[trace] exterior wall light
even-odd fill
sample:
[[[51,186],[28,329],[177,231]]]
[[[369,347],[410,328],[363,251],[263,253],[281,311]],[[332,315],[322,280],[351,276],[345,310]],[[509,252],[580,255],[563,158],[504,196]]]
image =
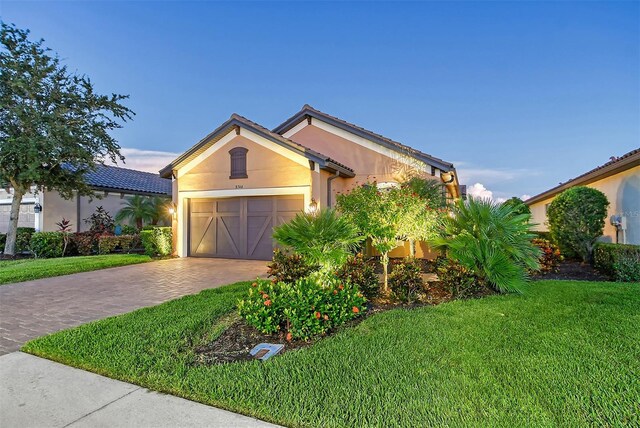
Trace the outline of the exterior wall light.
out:
[[[175,216],[177,211],[175,203],[171,202],[169,206],[168,211],[171,216]]]
[[[42,208],[41,204],[36,202],[34,206],[34,213],[38,214],[42,212],[43,208]]]
[[[318,211],[318,202],[313,198],[312,198],[310,203],[309,204],[309,213],[314,214]]]

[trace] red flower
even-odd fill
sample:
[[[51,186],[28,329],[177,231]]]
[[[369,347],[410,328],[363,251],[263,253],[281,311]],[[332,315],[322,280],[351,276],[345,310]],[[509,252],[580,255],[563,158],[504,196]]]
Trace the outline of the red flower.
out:
[[[321,315],[320,312],[315,312],[315,314],[314,314],[316,319],[320,319]]]
[[[333,294],[336,295],[338,294],[338,291],[337,290],[333,290]]]
[[[289,343],[292,339],[292,335],[291,332],[288,332],[286,336],[286,339]]]
[[[341,283],[338,288],[341,290],[345,289],[344,288],[344,287]]]
[[[258,286],[257,282],[254,282],[250,285],[255,288],[256,287]]]
[[[325,321],[328,321],[329,318],[328,315],[325,314],[323,318],[324,318]]]
[[[268,294],[265,293],[262,295],[263,299],[267,299],[269,298]]]
[[[357,313],[356,314],[360,312],[359,308],[355,306],[352,309],[353,313]]]
[[[266,300],[264,303],[264,305],[268,307],[271,306],[271,302],[272,304],[271,300]]]

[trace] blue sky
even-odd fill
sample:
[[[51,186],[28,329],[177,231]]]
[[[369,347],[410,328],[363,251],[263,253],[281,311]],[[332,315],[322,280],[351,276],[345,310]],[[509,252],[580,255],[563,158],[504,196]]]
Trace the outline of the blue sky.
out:
[[[307,104],[454,163],[468,186],[477,183],[493,192],[494,198],[533,195],[640,146],[640,2],[430,2],[392,3],[300,2],[296,3],[152,2],[15,2],[4,0],[0,4],[1,19],[32,31],[32,36],[45,38],[47,45],[59,54],[70,68],[89,75],[99,91],[131,94],[128,104],[138,115],[116,134],[133,166],[146,167],[153,162],[163,163],[168,156],[131,150],[182,152],[236,112],[271,128]]]

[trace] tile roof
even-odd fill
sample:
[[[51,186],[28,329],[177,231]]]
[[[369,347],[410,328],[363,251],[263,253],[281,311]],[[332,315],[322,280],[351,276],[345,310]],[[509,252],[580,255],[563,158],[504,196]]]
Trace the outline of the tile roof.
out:
[[[618,172],[624,170],[640,165],[640,147],[618,157],[612,157],[611,160],[580,175],[526,200],[524,203],[531,204],[550,197],[566,189],[577,185],[590,183],[601,178],[605,178]]]
[[[393,140],[344,120],[328,114],[314,108],[308,104],[305,104],[300,111],[277,127],[273,131],[279,134],[283,134],[296,125],[306,116],[316,117],[320,120],[323,120],[338,127],[358,134],[375,142],[430,163],[435,163],[440,169],[453,170],[453,164]]]
[[[90,186],[101,189],[123,190],[148,194],[171,195],[172,188],[172,184],[170,179],[161,178],[159,174],[152,173],[112,166],[99,164],[95,171],[86,174],[85,180]]]

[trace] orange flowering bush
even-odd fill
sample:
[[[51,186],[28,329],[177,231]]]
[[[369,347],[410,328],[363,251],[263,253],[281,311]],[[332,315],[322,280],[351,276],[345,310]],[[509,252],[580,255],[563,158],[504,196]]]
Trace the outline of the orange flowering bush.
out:
[[[553,244],[549,240],[537,238],[532,240],[532,243],[540,249],[542,253],[539,259],[540,272],[557,272],[560,263],[564,258],[561,254],[559,247]]]
[[[252,284],[245,299],[238,302],[238,312],[245,320],[262,332],[267,334],[284,333],[287,340],[300,339],[306,340],[316,335],[322,334],[360,315],[365,307],[366,299],[357,287],[333,277],[314,276],[301,279],[293,283],[260,281]]]

